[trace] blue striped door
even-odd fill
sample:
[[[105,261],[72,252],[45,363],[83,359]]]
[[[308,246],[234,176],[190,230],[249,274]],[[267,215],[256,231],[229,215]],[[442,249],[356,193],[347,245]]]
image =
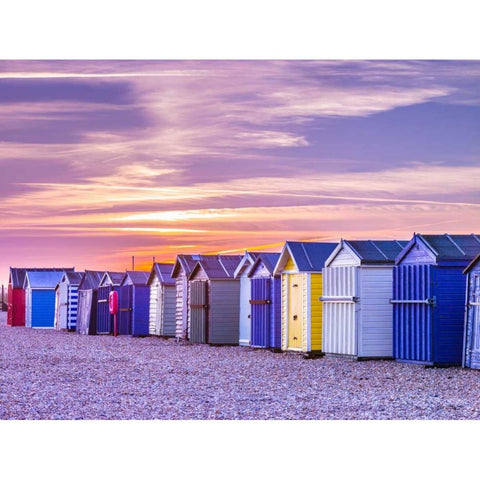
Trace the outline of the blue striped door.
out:
[[[103,286],[98,288],[97,313],[97,321],[96,334],[108,334],[112,332],[112,322],[111,315],[109,309],[109,294],[112,290],[112,286]]]
[[[132,312],[132,336],[149,336],[149,315],[150,293],[150,287],[148,286],[138,285],[133,287]]]
[[[393,318],[394,322],[393,337],[393,354],[396,359],[412,362],[433,363],[433,306],[432,301],[434,266],[430,265],[400,265],[393,268]]]
[[[119,287],[118,297],[119,295],[118,333],[124,335],[130,335],[132,332],[131,326],[132,328],[132,290],[133,286],[129,285]]]
[[[251,318],[252,346],[265,348],[270,347],[270,320],[271,298],[271,280],[268,276],[263,278],[252,278],[251,283]]]

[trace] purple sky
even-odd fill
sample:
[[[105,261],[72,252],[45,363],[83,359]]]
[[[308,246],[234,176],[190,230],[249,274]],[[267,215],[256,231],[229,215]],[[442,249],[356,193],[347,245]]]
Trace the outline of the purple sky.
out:
[[[409,239],[414,232],[479,233],[480,208],[480,61],[1,61],[0,66],[0,190],[2,194],[0,252],[0,282],[7,283],[9,266],[75,266],[79,269],[126,269],[135,254],[138,266],[150,263],[153,255],[158,260],[173,260],[177,253],[232,251],[266,245],[275,250],[286,240],[326,240],[380,238]]]

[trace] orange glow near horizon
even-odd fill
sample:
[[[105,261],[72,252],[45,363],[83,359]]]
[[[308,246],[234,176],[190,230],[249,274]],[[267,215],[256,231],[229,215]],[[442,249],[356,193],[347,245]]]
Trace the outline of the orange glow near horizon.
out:
[[[78,270],[129,270],[134,255],[138,268],[149,269],[153,260],[172,263],[178,253],[242,253],[246,250],[279,251],[287,240],[336,242],[341,239],[410,239],[413,233],[475,233],[479,231],[480,123],[480,61],[133,61],[0,61],[0,226],[0,284],[8,282],[8,266],[34,266],[75,265]]]

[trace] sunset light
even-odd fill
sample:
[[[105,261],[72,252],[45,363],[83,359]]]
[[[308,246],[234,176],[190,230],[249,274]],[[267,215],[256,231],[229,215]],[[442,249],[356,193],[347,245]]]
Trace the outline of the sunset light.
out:
[[[279,251],[285,240],[315,240],[336,242],[341,238],[410,238],[413,232],[466,233],[477,231],[480,216],[479,165],[480,100],[479,95],[480,61],[139,61],[0,61],[0,187],[2,194],[0,256],[0,283],[7,284],[9,266],[75,265],[76,269],[125,270],[135,255],[137,267],[150,268],[153,256],[158,261],[173,261],[178,253],[243,253],[245,249]]]

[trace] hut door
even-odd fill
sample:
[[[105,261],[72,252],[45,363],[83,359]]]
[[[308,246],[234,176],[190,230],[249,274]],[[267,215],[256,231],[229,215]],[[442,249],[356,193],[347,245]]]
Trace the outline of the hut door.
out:
[[[471,368],[480,368],[480,274],[474,274],[472,278],[473,285],[472,286],[470,302],[472,327],[472,336],[471,359],[470,364]]]
[[[194,343],[207,343],[207,311],[208,307],[207,286],[207,282],[203,281],[192,281],[190,285],[190,341]]]
[[[108,300],[110,291],[112,290],[112,286],[102,286],[98,288],[97,296],[98,294],[97,307],[97,321],[96,334],[107,334],[111,333],[111,313],[110,315]]]
[[[133,305],[132,292],[132,285],[125,285],[120,287],[119,288],[119,315],[118,313],[119,320],[118,333],[125,335],[130,335],[132,331],[131,329],[132,321],[132,309]]]
[[[251,320],[252,346],[261,347],[270,347],[270,320],[271,298],[271,279],[267,277],[265,278],[253,278],[251,281]]]
[[[393,312],[394,326],[393,351],[395,359],[423,362],[433,362],[433,311],[434,299],[432,295],[433,290],[432,281],[435,266],[430,265],[400,265],[393,268]]]
[[[292,275],[289,275],[289,284],[288,315],[288,344],[287,348],[298,349],[302,349],[302,327],[304,319],[303,310],[303,297],[304,279],[302,274],[296,274]]]

